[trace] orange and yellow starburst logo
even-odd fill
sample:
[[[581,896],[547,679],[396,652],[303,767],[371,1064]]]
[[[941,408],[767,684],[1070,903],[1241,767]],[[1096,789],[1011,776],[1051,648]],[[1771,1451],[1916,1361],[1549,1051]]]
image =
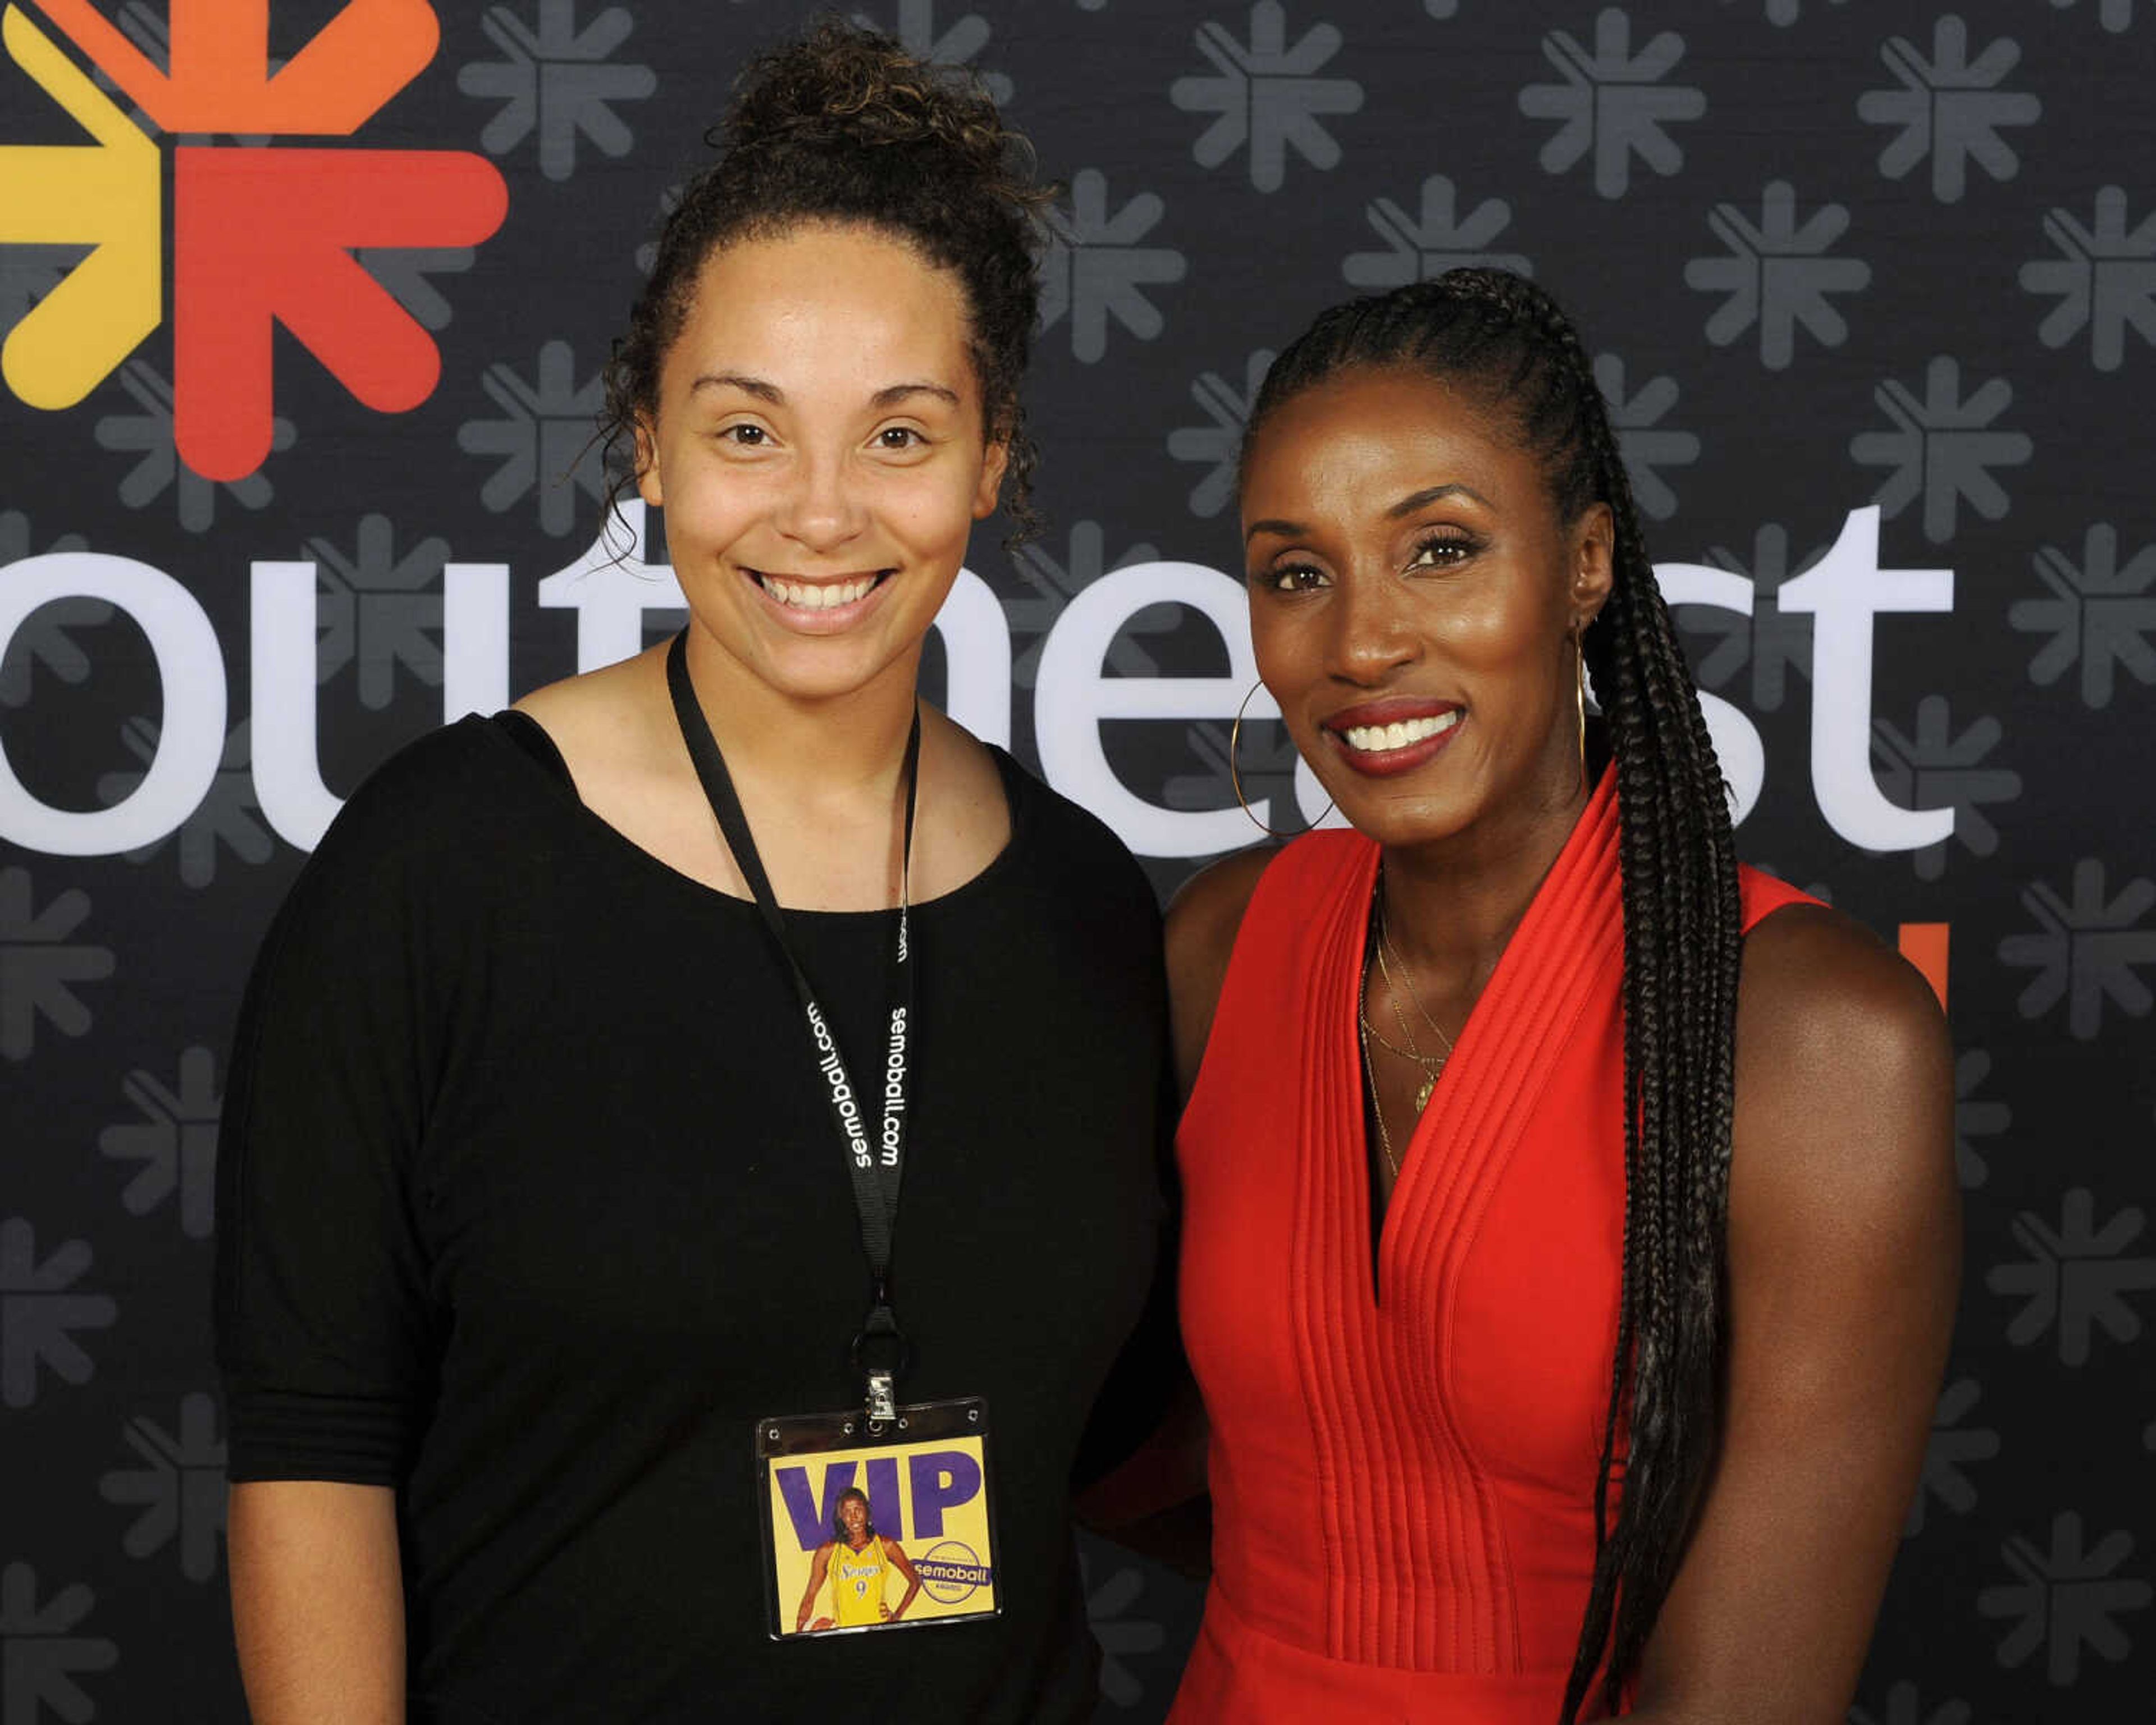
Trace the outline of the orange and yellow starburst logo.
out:
[[[25,403],[49,410],[75,406],[162,323],[169,259],[177,451],[190,469],[213,480],[243,479],[266,459],[274,434],[273,328],[281,324],[359,401],[378,412],[403,411],[427,399],[440,377],[433,339],[352,255],[355,247],[441,248],[475,245],[494,234],[507,211],[507,187],[493,165],[468,151],[179,144],[172,146],[172,244],[163,235],[164,151],[59,44],[57,31],[165,134],[349,137],[430,62],[439,43],[438,21],[426,0],[353,0],[285,64],[270,69],[268,0],[171,0],[169,66],[161,69],[86,0],[35,0],[50,31],[16,3],[0,13],[0,39],[13,59],[90,137],[88,145],[0,147],[0,243],[90,245],[93,249],[15,327],[0,349],[0,376]]]

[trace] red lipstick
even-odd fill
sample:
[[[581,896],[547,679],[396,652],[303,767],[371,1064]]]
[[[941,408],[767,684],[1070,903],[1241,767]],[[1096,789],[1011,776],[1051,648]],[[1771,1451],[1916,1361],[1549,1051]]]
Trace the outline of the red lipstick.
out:
[[[1412,771],[1428,762],[1448,746],[1467,716],[1460,703],[1424,698],[1394,696],[1359,704],[1326,716],[1320,726],[1332,740],[1337,757],[1358,773],[1370,777],[1389,778]]]

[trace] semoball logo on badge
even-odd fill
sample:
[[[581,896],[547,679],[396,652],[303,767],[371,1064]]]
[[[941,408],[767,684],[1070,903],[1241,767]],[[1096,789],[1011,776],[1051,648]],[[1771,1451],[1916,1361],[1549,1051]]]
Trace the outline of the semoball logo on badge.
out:
[[[90,250],[12,331],[0,351],[0,376],[27,405],[53,411],[74,408],[161,324],[167,270],[172,281],[173,432],[179,459],[204,479],[236,482],[259,470],[275,442],[273,332],[282,326],[367,408],[397,413],[425,402],[440,379],[440,355],[424,328],[352,254],[357,248],[436,249],[473,246],[493,235],[507,213],[507,185],[491,163],[466,151],[300,148],[282,141],[293,134],[349,137],[434,59],[440,28],[427,0],[352,0],[294,55],[271,70],[268,0],[193,0],[172,7],[168,66],[160,67],[86,0],[37,0],[37,8],[89,70],[19,3],[0,9],[0,38],[8,55],[92,141],[88,145],[0,146],[0,244],[87,245]],[[165,234],[165,155],[144,124],[187,141],[171,149],[171,235]],[[140,124],[93,81],[93,70],[134,101],[146,121]],[[269,136],[267,147],[208,143],[209,136]]]
[[[953,1604],[963,1601],[993,1581],[993,1571],[972,1548],[957,1540],[946,1540],[932,1548],[916,1564],[925,1591],[939,1603]]]

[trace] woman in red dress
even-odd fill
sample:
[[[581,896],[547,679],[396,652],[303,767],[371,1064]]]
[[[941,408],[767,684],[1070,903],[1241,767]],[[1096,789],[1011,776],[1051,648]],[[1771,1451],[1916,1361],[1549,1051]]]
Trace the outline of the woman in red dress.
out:
[[[1241,510],[1256,662],[1295,742],[1351,825],[1215,864],[1178,897],[1168,935],[1179,1055],[1189,1096],[1178,1142],[1186,1194],[1182,1318],[1209,1421],[1214,1578],[1174,1725],[1368,1718],[1532,1725],[1628,1712],[1640,1721],[1838,1721],[1849,1702],[1921,1458],[1951,1322],[1958,1262],[1949,1052],[1938,1008],[1917,973],[1847,919],[1735,861],[1723,782],[1645,551],[1616,444],[1578,336],[1546,294],[1516,276],[1475,269],[1329,311],[1276,363],[1255,407],[1242,456]],[[1584,689],[1590,676],[1604,719],[1589,735]]]

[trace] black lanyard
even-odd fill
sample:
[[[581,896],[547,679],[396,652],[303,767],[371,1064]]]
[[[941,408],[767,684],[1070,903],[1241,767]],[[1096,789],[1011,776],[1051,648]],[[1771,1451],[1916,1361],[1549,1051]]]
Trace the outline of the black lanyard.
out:
[[[765,925],[788,966],[805,1018],[816,1070],[836,1126],[852,1184],[870,1281],[870,1311],[853,1343],[852,1360],[866,1375],[865,1403],[871,1420],[896,1418],[894,1378],[906,1366],[907,1350],[890,1301],[889,1273],[904,1164],[913,982],[908,942],[910,855],[916,813],[921,726],[916,706],[904,757],[905,800],[898,932],[892,958],[889,1033],[880,1090],[883,1105],[877,1137],[869,1137],[864,1097],[853,1083],[837,1041],[787,938],[784,916],[758,855],[737,793],[694,692],[685,663],[685,629],[669,647],[667,680],[680,728],[721,833],[749,886]]]

